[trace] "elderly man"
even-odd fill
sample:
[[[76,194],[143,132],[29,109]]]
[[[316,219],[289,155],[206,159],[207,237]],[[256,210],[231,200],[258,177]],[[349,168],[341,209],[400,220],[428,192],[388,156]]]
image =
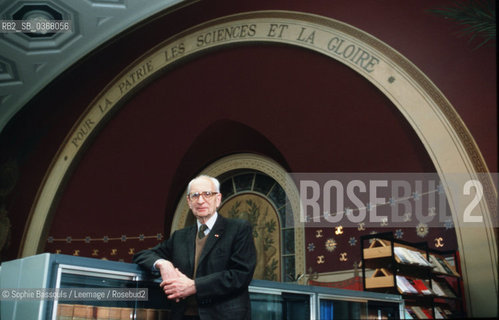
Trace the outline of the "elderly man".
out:
[[[160,272],[162,278],[161,287],[168,298],[174,301],[172,309],[172,319],[251,319],[251,309],[248,289],[256,264],[256,252],[252,236],[251,226],[247,221],[225,218],[217,213],[217,209],[221,202],[220,184],[216,178],[202,175],[194,179],[189,183],[187,191],[187,203],[197,220],[197,224],[174,232],[171,237],[152,249],[141,251],[134,256],[134,262],[148,270],[155,270]]]

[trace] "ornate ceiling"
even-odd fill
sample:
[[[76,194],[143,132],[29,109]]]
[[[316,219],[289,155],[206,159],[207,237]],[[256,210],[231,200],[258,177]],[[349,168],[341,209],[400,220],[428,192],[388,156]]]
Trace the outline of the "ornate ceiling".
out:
[[[36,21],[67,20],[72,22],[72,32],[44,33],[0,32],[0,133],[12,117],[33,97],[57,76],[95,48],[127,29],[147,18],[159,12],[182,2],[188,2],[183,0],[21,0],[0,0],[0,20],[11,20]]]

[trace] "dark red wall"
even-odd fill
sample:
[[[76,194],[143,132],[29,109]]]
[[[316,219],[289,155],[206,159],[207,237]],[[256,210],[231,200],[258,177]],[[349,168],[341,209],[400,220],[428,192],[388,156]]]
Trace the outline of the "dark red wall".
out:
[[[219,50],[179,66],[139,92],[109,122],[84,155],[62,194],[50,232],[54,238],[111,237],[168,234],[173,212],[187,181],[210,163],[223,156],[239,152],[253,152],[271,157],[291,172],[433,172],[434,168],[417,137],[391,102],[361,76],[332,59],[296,47],[259,45]],[[9,216],[13,224],[11,245],[4,257],[15,258],[30,208],[45,171],[61,142],[78,117],[105,85],[124,68],[153,46],[172,35],[198,23],[236,12],[267,9],[295,10],[323,15],[348,23],[375,36],[406,56],[436,84],[457,110],[472,133],[492,173],[497,171],[496,73],[495,47],[475,50],[464,39],[456,37],[457,25],[428,13],[427,9],[453,3],[449,1],[319,1],[290,4],[286,1],[255,1],[235,4],[231,1],[204,1],[157,19],[100,48],[62,75],[27,105],[2,134],[0,147],[4,156],[11,155],[20,162],[20,178],[8,201]],[[95,244],[79,242],[47,244],[47,251],[59,249],[71,254],[74,248],[80,249],[82,255],[91,255],[91,248],[100,248],[100,257],[128,259],[128,248],[140,249],[156,243],[156,239],[128,240]],[[118,249],[118,255],[111,256],[111,249]]]
[[[341,64],[321,55],[298,48],[274,46],[265,47],[253,46],[227,49],[201,57],[168,73],[140,92],[112,119],[86,153],[67,186],[55,216],[50,235],[63,240],[68,234],[67,224],[81,226],[70,234],[73,238],[98,237],[115,233],[130,235],[155,234],[163,231],[163,219],[170,223],[176,205],[189,179],[209,164],[222,156],[240,152],[260,153],[284,162],[290,172],[433,172],[434,168],[414,134],[388,99],[362,77]],[[58,248],[55,244],[48,247],[54,249]],[[267,143],[256,143],[260,139]],[[174,177],[178,181],[172,185]]]

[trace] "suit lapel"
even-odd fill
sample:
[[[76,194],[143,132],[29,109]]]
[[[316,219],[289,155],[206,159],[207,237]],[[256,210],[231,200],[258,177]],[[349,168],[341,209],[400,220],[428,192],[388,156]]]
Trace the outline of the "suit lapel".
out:
[[[195,225],[190,228],[190,229],[187,234],[187,238],[186,240],[188,245],[187,246],[187,255],[189,262],[189,269],[192,276],[194,269],[195,247],[196,236],[197,230],[197,226]]]
[[[203,260],[208,254],[212,249],[219,239],[223,236],[226,222],[224,217],[219,214],[218,213],[218,217],[213,228],[209,233],[204,247],[202,252],[201,253],[198,263],[198,267],[200,266]]]

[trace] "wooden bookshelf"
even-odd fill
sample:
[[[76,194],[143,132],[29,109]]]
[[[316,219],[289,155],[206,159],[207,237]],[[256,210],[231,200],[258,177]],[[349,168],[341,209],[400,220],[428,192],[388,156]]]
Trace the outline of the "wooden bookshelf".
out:
[[[447,261],[446,256],[453,252],[440,252],[429,249],[427,242],[411,243],[397,239],[396,240],[392,232],[361,236],[361,259],[364,290],[388,293],[399,293],[404,299],[407,306],[407,313],[416,318],[434,317],[441,317],[445,318],[457,315],[464,315],[463,305],[461,299],[460,274],[458,268]],[[371,276],[366,279],[366,268],[374,270]],[[456,256],[453,261],[457,261]],[[458,284],[453,286],[453,282]],[[369,244],[365,246],[368,240]]]
[[[365,280],[366,282],[366,288],[371,289],[387,288],[391,288],[395,286],[394,278],[392,274],[387,270],[383,268],[380,268],[376,269],[371,277]]]

